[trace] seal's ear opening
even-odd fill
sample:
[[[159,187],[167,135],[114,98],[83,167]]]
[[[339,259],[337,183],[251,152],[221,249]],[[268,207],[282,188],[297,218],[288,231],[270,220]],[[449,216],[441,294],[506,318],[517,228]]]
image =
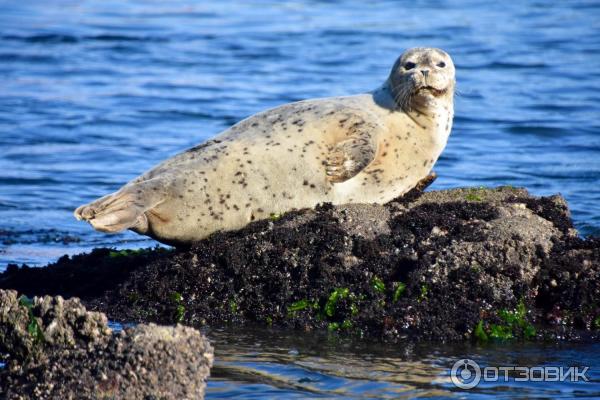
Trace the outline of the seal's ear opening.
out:
[[[394,63],[388,75],[389,78],[391,78],[399,73],[401,69],[401,66],[403,54],[399,56]]]

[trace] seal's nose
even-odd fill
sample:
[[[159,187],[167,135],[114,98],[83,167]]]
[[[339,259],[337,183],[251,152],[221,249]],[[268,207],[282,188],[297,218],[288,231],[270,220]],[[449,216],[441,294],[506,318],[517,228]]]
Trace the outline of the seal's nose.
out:
[[[428,77],[429,71],[428,69],[423,69],[425,70],[421,70],[421,72],[424,77]]]

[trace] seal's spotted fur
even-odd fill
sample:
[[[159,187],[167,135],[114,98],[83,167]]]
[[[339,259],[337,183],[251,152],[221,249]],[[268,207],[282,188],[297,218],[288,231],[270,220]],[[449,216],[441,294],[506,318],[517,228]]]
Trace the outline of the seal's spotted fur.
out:
[[[398,59],[385,83],[374,92],[353,96],[309,100],[284,105],[252,116],[238,123],[207,142],[171,158],[127,184],[117,192],[78,208],[75,212],[76,217],[90,222],[95,229],[109,233],[129,229],[167,243],[187,243],[199,240],[216,231],[240,228],[252,221],[291,210],[315,206],[319,203],[384,203],[407,192],[429,173],[444,147],[451,129],[453,113],[454,67],[450,56],[438,49],[415,48],[407,51]]]

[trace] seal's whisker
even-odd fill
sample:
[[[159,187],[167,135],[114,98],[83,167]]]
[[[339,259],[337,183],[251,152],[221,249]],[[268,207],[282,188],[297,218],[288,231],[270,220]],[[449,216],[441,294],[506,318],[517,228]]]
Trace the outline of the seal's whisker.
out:
[[[396,95],[394,95],[394,101],[398,106],[401,109],[405,111],[410,111],[410,105],[412,101],[413,90],[411,85],[402,82],[392,88],[392,93],[396,92]]]

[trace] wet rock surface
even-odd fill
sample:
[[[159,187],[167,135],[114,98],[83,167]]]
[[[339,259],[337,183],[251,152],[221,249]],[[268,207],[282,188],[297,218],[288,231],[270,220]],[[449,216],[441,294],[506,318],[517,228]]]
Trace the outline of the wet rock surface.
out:
[[[253,223],[239,231],[217,233],[187,249],[167,250],[117,251],[98,249],[88,254],[63,259],[43,269],[10,267],[0,278],[0,287],[14,288],[30,295],[50,293],[80,296],[89,308],[104,312],[113,320],[172,324],[178,322],[195,327],[227,323],[272,325],[307,330],[317,329],[396,340],[405,338],[442,340],[547,339],[596,340],[600,331],[599,283],[600,259],[600,240],[579,238],[571,222],[566,202],[559,196],[535,198],[522,189],[503,187],[495,189],[472,188],[413,193],[384,205],[322,205],[313,210],[301,210]]]
[[[202,398],[213,357],[213,351],[207,340],[196,330],[183,326],[165,327],[149,324],[114,332],[108,326],[106,316],[98,312],[88,312],[77,298],[65,300],[61,297],[44,297],[29,299],[17,295],[16,291],[0,290],[0,350],[5,367],[0,370],[0,397],[10,399],[95,399],[100,398],[121,399],[144,398],[169,399]]]

